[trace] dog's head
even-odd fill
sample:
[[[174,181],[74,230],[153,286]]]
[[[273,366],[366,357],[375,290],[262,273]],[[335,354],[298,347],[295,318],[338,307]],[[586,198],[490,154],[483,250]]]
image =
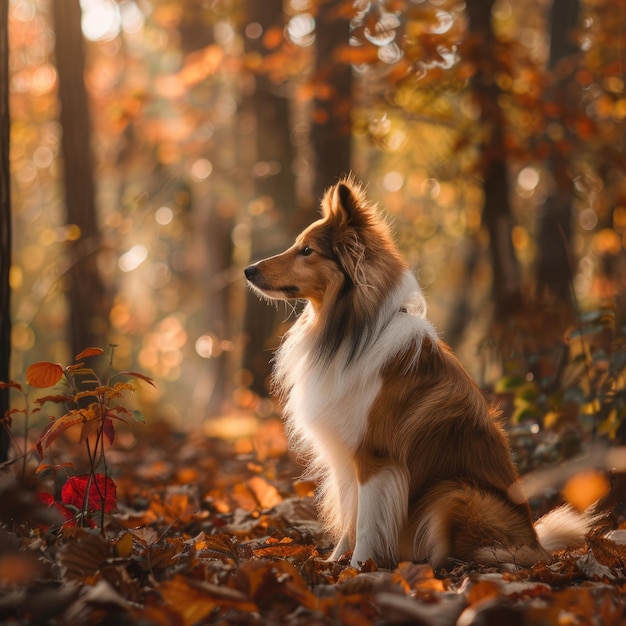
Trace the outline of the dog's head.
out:
[[[336,295],[356,287],[372,287],[379,282],[379,274],[384,273],[383,281],[394,280],[398,271],[390,273],[390,265],[397,269],[402,264],[393,244],[386,225],[372,205],[367,200],[362,187],[351,177],[346,177],[327,190],[322,201],[322,218],[313,223],[300,234],[293,245],[283,253],[258,262],[244,269],[250,285],[263,296],[273,299],[306,299],[319,306],[331,293]]]

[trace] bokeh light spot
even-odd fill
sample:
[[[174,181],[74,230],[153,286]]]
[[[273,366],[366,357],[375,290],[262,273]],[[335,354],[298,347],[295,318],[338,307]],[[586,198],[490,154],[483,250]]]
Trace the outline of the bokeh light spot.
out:
[[[124,272],[128,272],[132,271],[138,267],[147,259],[148,253],[146,247],[140,244],[138,244],[133,246],[130,250],[121,255],[118,261],[118,267]]]

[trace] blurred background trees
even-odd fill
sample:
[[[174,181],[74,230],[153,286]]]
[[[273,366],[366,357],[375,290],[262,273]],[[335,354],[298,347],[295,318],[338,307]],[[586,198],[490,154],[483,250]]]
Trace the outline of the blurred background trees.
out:
[[[14,237],[12,269],[12,376],[18,379],[28,363],[43,359],[63,362],[91,342],[116,344],[116,366],[139,369],[158,380],[158,390],[142,400],[161,416],[192,423],[235,408],[265,415],[273,409],[267,398],[269,358],[293,312],[289,306],[270,307],[247,294],[241,270],[250,261],[282,250],[315,215],[322,190],[349,169],[366,182],[370,196],[390,212],[402,251],[425,287],[433,320],[479,381],[488,384],[511,372],[524,378],[562,375],[563,335],[579,311],[608,311],[616,329],[623,318],[626,185],[624,181],[626,14],[623,3],[610,0],[384,0],[354,3],[341,0],[71,0],[9,0],[12,212]]]
[[[101,346],[106,339],[108,332],[109,308],[105,300],[104,289],[97,266],[97,256],[101,247],[95,193],[91,138],[91,119],[88,96],[84,80],[85,68],[84,46],[81,25],[81,9],[79,0],[69,0],[65,2],[51,2],[55,44],[54,51],[58,81],[59,120],[61,140],[61,156],[67,227],[76,230],[77,236],[72,238],[65,252],[67,258],[66,287],[69,329],[69,346],[73,354],[78,354],[87,346]]]

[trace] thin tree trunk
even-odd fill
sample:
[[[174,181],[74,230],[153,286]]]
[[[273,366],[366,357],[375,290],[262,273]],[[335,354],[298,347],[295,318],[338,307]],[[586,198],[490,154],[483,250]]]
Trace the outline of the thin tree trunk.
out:
[[[552,187],[544,205],[540,223],[538,242],[539,254],[537,269],[537,281],[539,297],[553,303],[568,306],[571,302],[572,269],[569,261],[573,194],[573,183],[567,171],[569,161],[553,141],[552,150],[548,164],[552,177]],[[550,16],[551,38],[549,65],[554,81],[548,99],[554,101],[558,110],[563,114],[554,122],[562,125],[564,142],[570,141],[567,129],[560,120],[565,117],[568,109],[579,100],[574,79],[574,65],[571,61],[578,50],[573,38],[573,31],[577,27],[580,9],[578,0],[554,0]]]
[[[252,172],[255,177],[255,201],[266,208],[259,218],[253,221],[251,253],[252,260],[257,260],[269,254],[277,252],[289,242],[291,225],[296,210],[295,179],[292,169],[294,150],[291,138],[290,105],[288,98],[280,92],[280,87],[272,83],[269,77],[261,73],[255,76],[255,88],[249,102],[256,123],[255,144],[256,157]],[[268,382],[271,372],[270,362],[272,351],[279,343],[277,328],[285,314],[262,302],[254,294],[248,293],[244,326],[247,342],[244,352],[244,367],[252,376],[250,388],[259,395],[268,396]],[[283,15],[282,0],[247,0],[247,16],[250,23],[258,23],[265,34],[270,28],[282,25]],[[265,54],[261,38],[246,40],[247,52]]]
[[[9,153],[10,141],[9,88],[9,74],[8,59],[9,55],[8,34],[8,2],[1,2],[0,7],[0,381],[10,381],[11,330],[9,273],[11,264],[11,209]],[[8,431],[0,424],[0,464],[8,459],[9,443]],[[9,389],[2,389],[0,393],[0,419],[4,417],[9,409]]]
[[[500,90],[495,80],[497,69],[496,41],[492,26],[492,8],[495,0],[467,0],[470,36],[476,40],[476,58],[477,68],[472,87],[481,111],[481,123],[489,129],[488,138],[482,147],[482,166],[484,195],[483,222],[489,233],[492,256],[494,317],[495,321],[502,321],[520,308],[522,302],[519,264],[515,255],[511,235],[513,223],[509,192],[509,181],[504,138],[504,120],[498,101]]]
[[[317,16],[316,41],[316,69],[314,79],[316,97],[314,103],[312,134],[312,142],[315,153],[315,172],[313,184],[313,197],[317,200],[321,198],[326,188],[337,181],[340,176],[350,171],[351,157],[352,70],[350,64],[338,63],[335,59],[337,49],[348,44],[350,33],[350,22],[341,9],[345,9],[345,2],[341,0],[329,0],[320,3]]]
[[[64,168],[64,182],[66,197],[67,223],[80,227],[80,238],[71,244],[69,251],[71,267],[68,273],[68,297],[70,313],[69,328],[70,343],[74,355],[89,346],[102,346],[108,330],[108,308],[106,304],[104,287],[97,268],[97,256],[100,245],[100,239],[95,202],[92,153],[90,144],[91,130],[88,99],[84,79],[85,60],[81,23],[81,10],[79,0],[55,0],[52,5],[56,36],[55,50],[59,80],[59,97],[61,105],[60,120],[62,131],[62,149]]]

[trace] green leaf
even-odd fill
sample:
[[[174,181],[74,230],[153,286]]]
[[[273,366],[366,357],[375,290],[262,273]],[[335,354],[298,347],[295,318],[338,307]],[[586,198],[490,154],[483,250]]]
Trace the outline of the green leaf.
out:
[[[525,377],[518,375],[512,375],[510,376],[506,376],[497,381],[495,388],[495,392],[501,393],[514,390],[518,388],[526,383]]]
[[[531,406],[526,405],[514,411],[512,418],[514,423],[518,423],[524,420],[537,417],[537,412],[535,408]]]

